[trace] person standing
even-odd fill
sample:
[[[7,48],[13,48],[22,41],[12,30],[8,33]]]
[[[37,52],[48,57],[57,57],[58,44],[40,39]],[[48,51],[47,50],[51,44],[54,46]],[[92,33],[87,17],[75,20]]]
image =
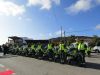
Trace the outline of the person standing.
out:
[[[9,49],[7,45],[3,45],[3,55],[6,55]]]
[[[0,52],[2,52],[2,48],[0,44]]]

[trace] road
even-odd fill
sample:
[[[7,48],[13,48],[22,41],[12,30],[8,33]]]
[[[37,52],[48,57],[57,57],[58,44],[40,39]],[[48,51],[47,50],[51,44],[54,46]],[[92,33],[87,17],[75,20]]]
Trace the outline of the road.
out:
[[[32,58],[19,56],[15,55],[12,55],[0,56],[0,71],[1,71],[5,70],[1,67],[4,66],[5,66],[7,70],[8,69],[13,70],[15,75],[100,75],[100,54],[93,54],[92,57],[88,58],[90,57],[86,57],[87,65],[85,68],[81,67],[73,66],[65,64],[61,64],[53,62],[40,60]]]

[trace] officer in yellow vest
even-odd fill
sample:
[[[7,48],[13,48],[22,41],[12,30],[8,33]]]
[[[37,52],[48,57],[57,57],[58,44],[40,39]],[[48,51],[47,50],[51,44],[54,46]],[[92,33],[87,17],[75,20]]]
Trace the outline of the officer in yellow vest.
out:
[[[74,40],[76,41],[74,46],[75,50],[74,51],[74,56],[76,54],[78,50],[79,40],[77,39]]]
[[[54,55],[53,47],[52,43],[49,42],[47,46],[47,52],[46,52],[49,59],[51,60],[52,57],[53,59]]]
[[[33,50],[35,50],[35,45],[33,43],[31,46],[32,51]]]
[[[31,48],[29,53],[35,54],[35,49],[36,51],[34,43],[32,43]]]
[[[91,47],[89,43],[87,47],[86,53],[90,58],[91,55]]]
[[[82,53],[83,57],[83,61],[85,62],[85,50],[87,49],[85,43],[84,45],[84,40],[80,40],[80,43],[78,45],[78,50]]]
[[[42,45],[39,43],[36,50],[38,52],[40,50],[42,50]]]
[[[51,49],[53,48],[51,43],[50,42],[47,46],[47,50],[49,51],[53,50]]]
[[[58,52],[64,51],[66,54],[67,50],[65,48],[65,46],[63,42],[60,42],[59,47],[59,51]]]

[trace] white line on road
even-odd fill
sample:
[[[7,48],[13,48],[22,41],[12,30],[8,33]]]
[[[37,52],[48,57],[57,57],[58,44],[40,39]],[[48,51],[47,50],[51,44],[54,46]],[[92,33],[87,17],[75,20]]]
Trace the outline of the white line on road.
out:
[[[5,66],[1,64],[0,63],[0,67],[5,68]]]

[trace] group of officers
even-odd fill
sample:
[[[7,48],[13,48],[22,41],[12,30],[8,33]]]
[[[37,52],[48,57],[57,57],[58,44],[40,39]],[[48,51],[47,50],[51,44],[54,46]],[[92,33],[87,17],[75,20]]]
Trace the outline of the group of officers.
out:
[[[84,40],[75,40],[77,41],[71,44],[64,43],[63,41],[59,42],[59,44],[55,45],[50,42],[48,44],[44,45],[40,43],[37,44],[33,43],[29,46],[27,45],[26,45],[23,47],[25,50],[25,47],[29,48],[29,47],[32,49],[30,50],[35,50],[35,52],[39,50],[44,50],[45,48],[46,52],[45,50],[46,53],[52,51],[56,53],[60,53],[62,50],[65,54],[69,54],[68,53],[70,50],[71,49],[73,48],[73,52],[72,53],[73,55],[77,54],[78,50],[79,51],[82,53],[84,62],[85,62],[85,59],[86,53],[89,57],[91,53],[91,49],[92,49],[90,45],[88,44],[87,46],[84,42]],[[6,45],[1,46],[3,47],[4,56],[6,53],[7,55],[8,50],[10,50],[10,46],[8,45],[9,46]],[[17,47],[18,49],[18,46],[16,46]],[[21,49],[23,49],[21,48],[19,47]],[[14,47],[14,46],[13,45],[13,47]],[[44,46],[44,47],[43,48],[43,46]],[[1,47],[0,46],[0,48],[1,48]],[[22,50],[20,50],[20,51],[21,51]]]
[[[85,59],[86,53],[89,57],[91,53],[91,48],[92,50],[91,45],[88,44],[87,46],[84,42],[84,40],[80,39],[82,40],[77,40],[76,38],[76,42],[73,42],[75,43],[68,45],[69,44],[65,43],[62,41],[57,45],[53,45],[53,44],[49,42],[47,46],[46,45],[46,49],[49,53],[49,51],[53,50],[56,52],[61,53],[59,52],[64,51],[65,54],[67,54],[67,53],[70,49],[74,48],[72,54],[73,52],[73,56],[74,55],[79,51],[82,53],[84,62],[85,62]],[[33,44],[31,45],[31,49],[36,50],[42,50],[42,44],[39,43],[37,46],[37,48],[35,48],[35,44]],[[56,50],[57,51],[55,51],[55,50]]]

